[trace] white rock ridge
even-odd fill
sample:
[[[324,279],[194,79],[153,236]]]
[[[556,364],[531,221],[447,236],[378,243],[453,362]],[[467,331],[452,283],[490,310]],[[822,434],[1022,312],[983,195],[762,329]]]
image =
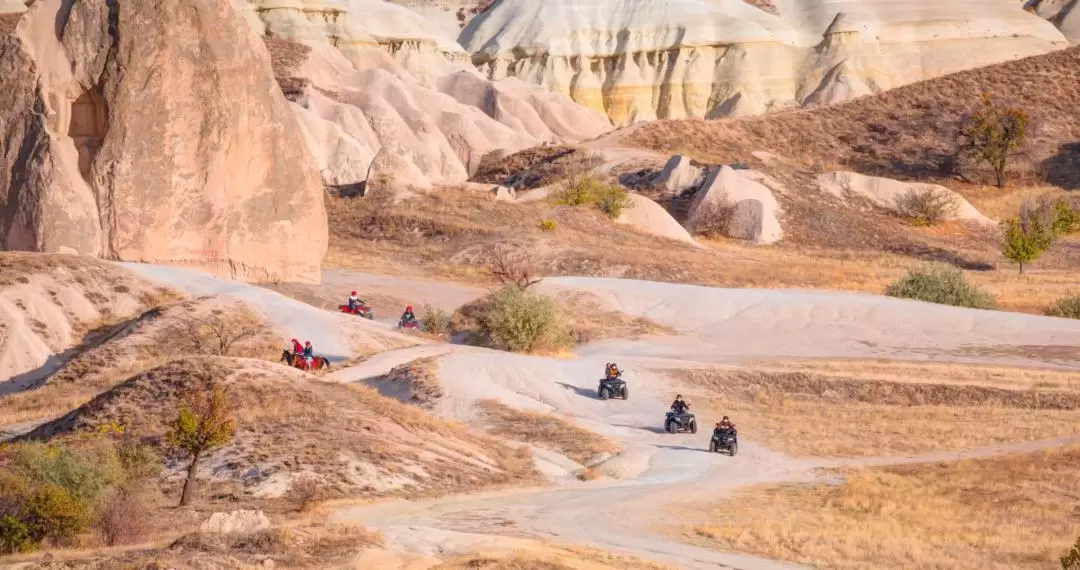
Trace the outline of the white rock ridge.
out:
[[[607,116],[617,125],[661,118],[713,117],[756,114],[801,105],[831,103],[958,71],[1051,51],[1069,43],[1058,29],[1010,0],[775,0],[778,16],[736,0],[503,0],[472,20],[458,38],[478,66],[492,78],[513,76],[567,93],[576,101]]]
[[[294,106],[327,184],[342,185],[364,181],[375,156],[385,149],[404,152],[412,165],[403,173],[405,185],[420,188],[465,182],[484,154],[498,149],[513,152],[548,142],[574,142],[600,135],[612,128],[606,118],[575,103],[567,95],[512,79],[489,81],[471,65],[468,53],[440,29],[410,9],[378,0],[250,0],[266,34],[300,43],[312,48],[296,75],[311,84]]]
[[[1080,0],[1025,0],[1024,5],[1026,10],[1033,12],[1057,26],[1068,40],[1074,43],[1080,42]]]

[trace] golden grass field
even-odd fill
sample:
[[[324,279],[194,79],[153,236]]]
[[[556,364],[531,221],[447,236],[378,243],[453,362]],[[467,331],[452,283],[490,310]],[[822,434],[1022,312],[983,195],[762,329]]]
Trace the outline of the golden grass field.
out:
[[[746,489],[719,503],[701,509],[697,522],[684,528],[684,538],[694,543],[806,564],[823,569],[896,568],[998,570],[1051,569],[1080,533],[1080,514],[1075,507],[1080,485],[1075,469],[1080,459],[1080,446],[1050,451],[986,459],[838,472],[843,482],[773,486]]]

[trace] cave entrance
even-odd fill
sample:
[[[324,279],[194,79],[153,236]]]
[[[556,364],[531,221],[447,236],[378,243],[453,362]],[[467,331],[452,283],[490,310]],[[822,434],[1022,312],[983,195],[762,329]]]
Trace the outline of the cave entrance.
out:
[[[103,97],[95,90],[88,90],[81,95],[72,103],[71,112],[71,117],[68,134],[74,141],[78,154],[78,166],[83,178],[88,180],[91,166],[107,132],[108,124],[107,110]]]

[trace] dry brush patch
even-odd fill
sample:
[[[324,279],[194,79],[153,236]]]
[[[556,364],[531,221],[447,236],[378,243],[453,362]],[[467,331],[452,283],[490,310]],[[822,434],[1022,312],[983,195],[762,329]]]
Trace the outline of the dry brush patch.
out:
[[[671,570],[671,567],[661,565],[640,559],[610,553],[590,548],[552,545],[526,549],[517,552],[485,553],[455,556],[430,569],[434,570],[621,570]]]
[[[843,482],[761,487],[744,491],[726,501],[704,509],[707,520],[686,530],[686,537],[696,543],[806,564],[823,569],[899,568],[1004,570],[1053,568],[1080,531],[1074,504],[1080,488],[1075,469],[1080,457],[1080,446],[988,459],[838,472]]]
[[[705,400],[708,408],[733,417],[746,437],[769,447],[799,456],[873,456],[953,450],[1041,439],[1074,434],[1080,415],[1080,394],[1057,391],[1016,390],[972,385],[855,379],[851,373],[827,375],[790,372],[731,369],[682,371],[675,374]],[[987,426],[1008,426],[990,430]]]
[[[382,396],[368,387],[325,383],[296,370],[256,360],[215,357],[178,359],[137,375],[98,396],[76,410],[27,434],[25,439],[63,440],[97,430],[101,424],[117,425],[166,450],[163,437],[178,411],[179,395],[215,383],[225,387],[237,420],[237,432],[229,443],[205,457],[199,476],[212,502],[253,503],[267,509],[277,498],[289,503],[288,490],[293,478],[316,476],[325,499],[401,496],[429,496],[531,481],[534,474],[530,455],[493,440],[472,434],[462,426],[428,415],[416,408]],[[168,496],[178,496],[183,464],[172,461],[163,484]]]
[[[563,454],[579,463],[585,464],[602,453],[615,453],[619,447],[613,442],[597,434],[551,414],[513,408],[493,399],[484,399],[476,403],[488,433],[508,439],[527,443]]]
[[[422,408],[431,408],[445,395],[442,385],[437,376],[437,357],[426,357],[392,368],[387,374],[368,383],[377,389],[383,394],[403,401],[407,401]]]
[[[56,371],[44,378],[41,386],[5,397],[0,403],[0,425],[5,425],[51,418],[67,412],[135,374],[158,366],[173,359],[188,356],[221,355],[277,361],[281,350],[276,335],[266,322],[245,305],[218,298],[198,298],[148,310],[136,318],[100,328],[87,338],[83,345],[72,350],[68,361]]]

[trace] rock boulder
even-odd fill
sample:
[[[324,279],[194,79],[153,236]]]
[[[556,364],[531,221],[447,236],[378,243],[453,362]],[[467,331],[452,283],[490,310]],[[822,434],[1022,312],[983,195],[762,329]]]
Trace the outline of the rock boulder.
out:
[[[120,4],[101,0],[40,0],[25,13],[13,31],[0,39],[0,72],[5,81],[0,93],[0,132],[6,142],[0,149],[0,248],[52,252],[73,252],[122,260],[190,265],[235,278],[254,280],[317,280],[328,237],[322,187],[317,168],[298,123],[275,82],[266,48],[228,0],[126,0]],[[284,254],[301,240],[310,256],[298,260]]]
[[[769,188],[745,176],[727,165],[709,171],[702,186],[695,194],[688,213],[687,226],[692,229],[699,228],[714,212],[723,211],[723,228],[716,228],[729,237],[766,244],[778,242],[783,235],[779,220],[780,207]]]
[[[980,212],[962,196],[940,185],[906,182],[880,177],[868,176],[852,172],[830,172],[817,176],[817,182],[821,190],[838,198],[845,199],[856,197],[865,199],[882,209],[898,213],[902,210],[899,201],[910,192],[935,192],[951,198],[956,208],[955,214],[946,218],[972,221],[983,224],[995,223]]]
[[[207,534],[245,534],[267,529],[272,525],[262,511],[248,510],[238,510],[230,512],[215,512],[204,522],[200,526],[200,532]]]
[[[675,155],[670,158],[660,173],[652,181],[653,185],[663,186],[669,194],[675,195],[698,185],[702,177],[702,169],[692,165],[689,158],[679,155]]]

